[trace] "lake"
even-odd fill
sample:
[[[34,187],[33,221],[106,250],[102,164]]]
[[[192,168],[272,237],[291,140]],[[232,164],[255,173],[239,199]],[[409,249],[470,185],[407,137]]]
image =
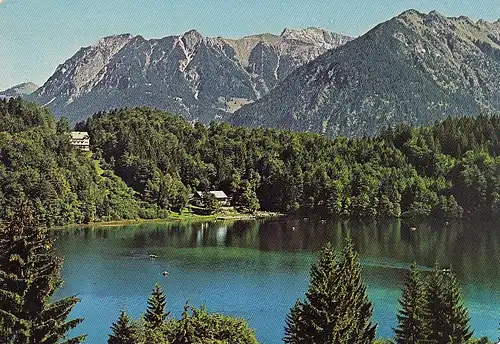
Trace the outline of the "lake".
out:
[[[106,343],[112,322],[116,320],[122,307],[136,319],[146,310],[146,302],[155,283],[160,283],[167,295],[168,307],[174,316],[180,316],[186,300],[197,306],[205,304],[210,312],[218,312],[247,319],[261,343],[273,344],[282,342],[285,315],[298,297],[302,299],[307,288],[309,271],[318,250],[328,241],[340,249],[346,236],[350,234],[361,259],[363,276],[374,307],[374,319],[378,324],[377,337],[392,337],[396,322],[397,300],[400,296],[405,270],[414,261],[424,269],[431,269],[437,260],[442,266],[451,266],[458,276],[476,337],[485,336],[495,339],[499,337],[500,307],[500,224],[495,222],[431,221],[417,222],[409,220],[371,221],[344,221],[289,217],[272,219],[229,222],[146,224],[118,227],[100,227],[56,231],[56,251],[64,257],[63,278],[65,282],[55,297],[77,294],[83,300],[74,309],[72,316],[86,319],[73,334],[88,333],[88,343]],[[169,271],[170,275],[163,277],[163,270]],[[156,254],[158,258],[150,259],[149,254]]]

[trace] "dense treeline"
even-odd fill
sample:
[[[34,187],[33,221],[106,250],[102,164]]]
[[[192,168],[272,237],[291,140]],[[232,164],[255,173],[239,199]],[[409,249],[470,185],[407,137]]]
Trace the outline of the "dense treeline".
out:
[[[187,206],[190,192],[220,189],[232,197],[233,204],[251,212],[258,209],[283,212],[316,210],[329,215],[365,217],[433,216],[446,217],[500,216],[500,117],[486,117],[451,119],[427,128],[412,129],[404,126],[386,130],[380,137],[360,139],[339,138],[332,140],[316,134],[300,133],[270,129],[251,129],[213,123],[210,127],[190,123],[179,117],[148,108],[126,109],[97,114],[84,123],[78,124],[78,129],[90,132],[93,154],[83,153],[70,145],[69,127],[66,120],[56,121],[47,110],[17,99],[0,101],[0,220],[10,217],[18,200],[32,201],[48,226],[107,220],[166,217],[170,211],[180,211]]]
[[[287,315],[284,342],[291,344],[326,344],[331,343],[346,344],[350,343],[371,344],[394,343],[389,340],[375,340],[375,333],[377,325],[372,323],[372,304],[369,300],[362,280],[359,259],[352,243],[349,239],[342,252],[335,252],[328,243],[319,254],[316,263],[311,267],[309,287],[303,301],[298,300]],[[408,272],[400,303],[398,318],[398,326],[395,330],[395,344],[421,344],[425,343],[442,344],[460,344],[493,343],[487,338],[471,339],[474,332],[470,329],[468,311],[462,301],[461,290],[454,274],[450,269],[442,269],[437,266],[425,279],[413,264]]]
[[[402,297],[399,301],[401,306],[398,316],[399,325],[395,332],[396,343],[400,344],[421,343],[466,343],[471,339],[473,332],[469,326],[469,318],[467,309],[461,301],[461,291],[455,276],[449,269],[441,269],[437,266],[425,281],[414,264],[407,275]]]
[[[37,213],[48,226],[104,220],[135,218],[140,215],[140,205],[134,196],[135,192],[111,171],[103,171],[95,160],[70,145],[70,129],[66,120],[56,122],[51,113],[44,109],[17,99],[0,100],[0,221],[10,218],[19,203],[26,199],[33,204]]]
[[[371,322],[372,312],[372,305],[368,298],[361,276],[360,264],[352,242],[349,241],[341,254],[336,253],[329,243],[320,253],[316,263],[311,268],[310,281],[305,301],[297,301],[287,317],[286,322],[284,342],[289,344],[328,343],[334,343],[345,344],[352,343],[369,344],[374,342],[376,334],[377,325]]]
[[[18,205],[15,215],[9,220],[7,225],[0,226],[0,343],[5,344],[76,344],[85,341],[86,336],[82,335],[72,338],[67,337],[68,332],[82,322],[84,319],[67,319],[74,306],[78,303],[79,299],[75,296],[54,300],[54,294],[63,282],[60,276],[63,260],[54,254],[53,241],[44,227],[40,225],[38,218],[29,204],[23,202]]]
[[[188,192],[221,189],[233,197],[233,203],[250,208],[285,212],[315,209],[341,216],[427,216],[450,217],[473,216],[498,216],[500,212],[500,117],[488,117],[449,119],[432,127],[411,129],[403,126],[387,130],[378,138],[353,139],[339,138],[331,140],[319,135],[267,129],[253,129],[234,127],[224,124],[213,124],[208,128],[156,110],[140,108],[119,110],[96,114],[85,123],[78,124],[79,129],[89,131],[96,155],[105,161],[107,168],[112,169],[147,202],[156,204],[160,208],[179,210],[186,205]]]
[[[258,344],[253,330],[248,325],[246,321],[225,316],[221,314],[209,314],[205,307],[197,308],[186,303],[180,320],[170,316],[170,312],[166,312],[166,297],[160,286],[156,285],[148,301],[148,306],[144,315],[137,321],[131,320],[123,309],[116,323],[111,326],[112,332],[109,336],[108,344],[177,344],[192,343],[215,344]]]

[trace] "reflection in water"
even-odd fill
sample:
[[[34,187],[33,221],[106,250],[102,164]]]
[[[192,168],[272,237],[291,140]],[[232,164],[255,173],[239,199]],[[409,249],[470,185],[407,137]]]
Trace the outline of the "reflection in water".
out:
[[[76,313],[87,318],[85,331],[91,332],[89,339],[98,342],[105,341],[109,328],[120,308],[126,306],[133,316],[138,316],[143,310],[146,297],[155,281],[163,283],[172,301],[172,309],[180,309],[187,298],[196,303],[204,302],[212,310],[245,317],[256,330],[259,339],[267,343],[280,343],[285,315],[297,297],[302,297],[307,285],[308,272],[316,251],[329,241],[339,250],[348,235],[352,238],[362,260],[363,274],[370,296],[374,303],[379,336],[390,337],[396,320],[397,299],[400,295],[405,269],[414,261],[424,269],[431,269],[436,262],[443,266],[452,266],[462,284],[476,334],[495,336],[500,314],[500,225],[491,223],[475,223],[456,221],[428,221],[420,222],[400,220],[374,221],[341,221],[306,218],[285,217],[274,220],[196,223],[145,224],[115,228],[85,228],[58,232],[57,248],[65,257],[63,276],[66,282],[60,293],[64,295],[80,294],[83,301]],[[165,269],[172,273],[166,280],[160,275]],[[150,254],[158,255],[158,259],[149,259]]]
[[[260,251],[295,252],[316,252],[327,242],[331,242],[337,249],[341,249],[345,238],[349,236],[353,239],[356,247],[365,265],[377,265],[381,267],[406,268],[412,262],[416,262],[424,268],[432,268],[436,262],[443,266],[452,266],[462,280],[490,283],[497,283],[500,279],[500,226],[490,223],[445,222],[441,221],[414,223],[400,220],[382,221],[326,221],[310,219],[283,218],[276,220],[196,223],[182,224],[178,223],[156,224],[144,224],[122,228],[86,228],[60,232],[60,236],[80,236],[87,240],[96,239],[108,239],[115,240],[131,249],[156,248],[232,247],[256,249]]]
[[[226,225],[220,225],[217,229],[216,227],[215,233],[217,246],[225,246],[226,242],[227,233],[228,229]]]

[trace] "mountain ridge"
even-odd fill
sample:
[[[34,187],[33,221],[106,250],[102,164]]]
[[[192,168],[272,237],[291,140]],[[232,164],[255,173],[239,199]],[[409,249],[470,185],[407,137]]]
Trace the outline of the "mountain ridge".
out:
[[[473,21],[465,16],[448,18],[435,11],[426,14],[409,9],[398,16],[378,25],[364,35],[334,50],[330,50],[316,59],[298,68],[266,96],[237,110],[230,122],[235,125],[268,127],[317,132],[333,137],[340,135],[357,136],[375,135],[383,128],[401,123],[423,125],[451,116],[488,114],[500,112],[500,22]]]
[[[86,119],[95,112],[109,110],[116,107],[149,106],[160,108],[182,115],[188,119],[207,123],[227,116],[243,104],[256,100],[268,92],[293,70],[323,53],[352,39],[348,36],[332,33],[322,29],[308,29],[300,30],[284,30],[282,35],[264,34],[234,39],[205,37],[193,29],[181,35],[152,39],[126,34],[107,36],[90,46],[81,48],[76,54],[58,66],[53,75],[29,99],[51,108],[58,117],[65,116],[74,122]]]

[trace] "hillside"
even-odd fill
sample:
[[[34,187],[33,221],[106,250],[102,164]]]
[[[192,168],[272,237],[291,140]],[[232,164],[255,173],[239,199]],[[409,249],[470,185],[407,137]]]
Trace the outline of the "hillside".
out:
[[[244,211],[266,210],[286,213],[300,211],[359,218],[368,217],[430,216],[441,217],[500,217],[500,117],[456,118],[424,128],[396,127],[373,139],[329,139],[321,135],[270,129],[237,128],[223,123],[212,123],[209,127],[199,124],[192,125],[182,117],[149,108],[122,109],[95,115],[76,129],[90,132],[92,153],[80,151],[71,145],[67,120],[55,121],[50,111],[18,99],[0,100],[0,222],[8,218],[22,202],[28,201],[48,226],[94,221],[165,217],[186,207],[189,194],[195,191],[222,190],[231,197],[233,205]]]
[[[384,128],[399,123],[414,125],[426,125],[448,117],[498,113],[500,109],[500,20],[493,23],[482,21],[475,22],[465,17],[447,18],[436,12],[425,14],[410,10],[376,27],[364,35],[339,48],[326,53],[295,71],[265,97],[240,109],[231,119],[231,123],[244,126],[281,128],[322,133],[332,137],[343,135],[351,137],[372,136]]]
[[[500,117],[456,118],[428,127],[421,128],[397,127],[374,139],[353,139],[339,138],[332,140],[320,135],[271,129],[236,128],[224,123],[213,123],[208,127],[199,124],[191,125],[184,119],[161,111],[145,108],[117,110],[93,116],[77,129],[89,131],[94,150],[114,172],[146,202],[161,209],[182,208],[184,190],[196,191],[222,190],[231,197],[234,205],[251,210],[260,209],[285,213],[300,211],[358,218],[411,216],[466,217],[483,216],[487,218],[500,215]]]
[[[121,179],[108,170],[104,172],[91,157],[70,145],[69,127],[66,121],[56,122],[50,111],[18,99],[12,98],[8,100],[0,100],[0,223],[9,218],[23,202],[27,202],[40,217],[43,223],[49,226],[104,220],[133,219],[141,215],[140,203],[135,199],[134,191],[126,186]]]
[[[59,66],[53,75],[28,99],[53,110],[57,117],[65,116],[73,123],[86,119],[95,112],[124,107],[149,106],[179,114],[190,120],[195,120],[207,123],[216,119],[223,119],[243,105],[257,99],[266,94],[295,69],[328,50],[342,45],[352,38],[318,29],[311,28],[302,30],[285,29],[281,35],[264,34],[246,37],[240,39],[208,38],[193,30],[179,36],[170,36],[159,39],[148,39],[127,34],[105,37],[94,45],[79,50],[75,55]]]

